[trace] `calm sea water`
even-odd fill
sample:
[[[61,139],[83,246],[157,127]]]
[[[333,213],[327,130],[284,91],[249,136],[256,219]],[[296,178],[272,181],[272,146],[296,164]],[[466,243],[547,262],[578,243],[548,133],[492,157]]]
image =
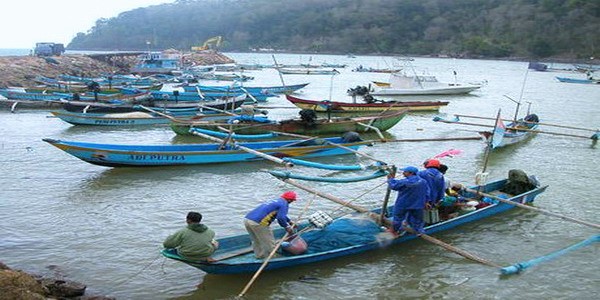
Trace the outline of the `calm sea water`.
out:
[[[237,296],[252,275],[215,276],[160,256],[161,242],[171,233],[183,226],[186,213],[191,210],[202,211],[205,223],[222,236],[245,233],[242,220],[245,213],[263,200],[271,198],[289,188],[264,171],[279,167],[266,162],[226,165],[148,168],[106,168],[85,163],[41,141],[46,138],[108,143],[163,144],[192,142],[196,140],[178,137],[167,127],[127,128],[76,127],[48,117],[48,112],[19,110],[15,113],[0,110],[0,178],[2,185],[0,208],[0,259],[11,267],[41,274],[52,274],[87,284],[89,294],[102,294],[124,299],[223,299]],[[475,264],[422,240],[307,266],[263,273],[247,295],[251,299],[401,299],[405,298],[446,299],[593,299],[599,292],[598,246],[588,247],[509,278],[500,278],[498,270]],[[469,96],[435,97],[451,103],[439,113],[451,115],[455,113],[494,117],[500,108],[505,118],[513,117],[516,105],[504,96],[532,102],[531,110],[539,115],[542,122],[590,128],[600,128],[600,86],[558,83],[553,76],[584,77],[576,73],[527,72],[527,63],[521,62],[416,58],[412,65],[416,72],[437,75],[441,81],[455,81],[454,70],[459,81],[487,81],[487,85]],[[504,178],[511,169],[522,169],[550,187],[536,199],[536,206],[596,223],[600,222],[596,209],[600,204],[596,192],[600,180],[597,174],[598,151],[589,140],[539,134],[535,138],[491,154],[488,167],[491,179]],[[511,212],[436,235],[439,239],[503,265],[509,265],[560,249],[598,233],[593,229],[529,211],[516,209]],[[400,63],[390,57],[357,57],[278,54],[278,63],[343,63],[349,65],[336,77],[285,75],[285,84],[311,82],[298,97],[351,101],[345,94],[348,88],[388,79],[388,75],[350,72],[355,66],[386,68]],[[450,167],[448,176],[455,181],[472,184],[475,173],[482,169],[485,148],[482,141],[460,141],[376,144],[361,151],[399,166],[418,165],[425,159],[452,148],[464,151],[462,155],[442,160]],[[450,125],[432,122],[433,113],[410,114],[389,132],[391,139],[475,136],[480,127]],[[351,199],[377,186],[382,180],[348,184],[307,184],[342,198]],[[276,107],[268,114],[275,119],[296,116],[298,111],[282,97],[265,104]],[[248,85],[278,85],[282,83],[276,72],[271,69],[246,73],[257,78]],[[273,63],[271,55],[230,53],[231,57],[242,63]],[[377,188],[355,202],[371,208],[380,205],[385,189]],[[350,155],[318,160],[343,164],[369,163],[358,157]],[[322,199],[315,199],[308,212],[335,209],[336,205]],[[292,206],[290,214],[294,218],[312,196],[300,191],[301,201]],[[576,132],[543,125],[540,130],[588,135],[592,132]],[[322,174],[321,171],[298,169],[309,174]]]

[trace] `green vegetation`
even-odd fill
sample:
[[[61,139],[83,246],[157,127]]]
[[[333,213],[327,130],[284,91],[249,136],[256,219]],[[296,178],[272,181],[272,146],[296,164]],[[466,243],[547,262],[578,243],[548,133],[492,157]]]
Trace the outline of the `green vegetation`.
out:
[[[470,57],[542,57],[586,58],[599,55],[600,1],[575,0],[326,0],[180,0],[172,3],[131,10],[111,19],[99,19],[87,33],[79,33],[67,47],[70,49],[105,50],[138,50],[174,48],[187,50],[213,36],[223,36],[224,40],[221,51],[247,51],[253,48],[267,48],[285,51],[344,53],[380,53],[412,55],[437,54]]]

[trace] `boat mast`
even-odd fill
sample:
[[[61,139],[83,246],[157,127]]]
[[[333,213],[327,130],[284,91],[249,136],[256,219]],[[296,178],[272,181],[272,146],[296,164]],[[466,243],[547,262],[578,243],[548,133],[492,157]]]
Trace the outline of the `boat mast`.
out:
[[[518,114],[523,96],[524,91],[527,79],[528,71],[529,73],[529,67],[526,71],[522,85],[518,102],[515,101],[516,104],[517,102],[517,108],[516,106],[515,114],[513,120],[515,124],[518,118]]]
[[[482,171],[476,174],[475,179],[477,187],[478,185],[478,190],[482,188],[485,184],[487,179],[488,173],[486,173],[487,167],[489,160],[489,158],[493,143],[494,135],[497,129],[497,126],[498,122],[503,122],[500,118],[501,113],[501,109],[499,109],[497,114],[496,121],[492,134],[488,141],[485,151],[484,158],[484,163]]]

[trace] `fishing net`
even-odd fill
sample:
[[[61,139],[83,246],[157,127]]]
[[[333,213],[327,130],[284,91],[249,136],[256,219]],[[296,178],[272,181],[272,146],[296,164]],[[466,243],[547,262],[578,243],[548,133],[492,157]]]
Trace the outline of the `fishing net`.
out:
[[[359,215],[357,216],[346,217],[337,219],[323,229],[310,231],[301,235],[308,245],[308,253],[314,253],[321,252],[357,245],[368,243],[376,241],[376,236],[382,231],[378,224],[366,216]]]

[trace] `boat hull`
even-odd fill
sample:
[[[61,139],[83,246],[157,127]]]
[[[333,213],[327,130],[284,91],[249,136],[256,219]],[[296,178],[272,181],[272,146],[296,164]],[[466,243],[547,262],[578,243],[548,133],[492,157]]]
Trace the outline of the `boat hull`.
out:
[[[350,118],[335,118],[330,122],[326,119],[319,120],[313,124],[308,124],[299,120],[293,120],[276,123],[267,123],[259,124],[247,123],[212,125],[208,124],[204,125],[200,124],[190,125],[175,123],[170,124],[174,132],[180,135],[192,135],[189,131],[190,127],[219,131],[219,126],[225,127],[232,130],[238,134],[261,134],[271,132],[282,132],[307,135],[318,135],[343,133],[351,131],[358,132],[366,132],[374,130],[359,124],[360,123],[375,127],[381,131],[385,131],[391,128],[400,122],[406,115],[406,110],[403,111],[391,112],[377,116],[369,116]]]
[[[407,109],[414,112],[419,111],[438,111],[441,106],[446,106],[450,102],[436,101],[417,101],[378,103],[350,103],[330,101],[328,102],[324,101],[300,99],[289,95],[285,95],[288,100],[299,108],[304,109],[311,109],[317,112],[327,112],[328,110],[333,113],[372,113],[384,111],[395,111]]]
[[[403,243],[418,239],[415,235],[408,234],[399,238],[387,241],[383,244],[377,241],[365,244],[361,244],[337,249],[325,252],[311,253],[292,256],[282,256],[271,259],[264,269],[271,270],[308,264],[361,253],[380,248],[384,246]],[[193,262],[185,260],[168,248],[161,252],[166,257],[178,260],[212,274],[225,274],[248,273],[256,272],[261,267],[263,260],[256,259],[252,252],[232,258],[211,263],[205,262]],[[433,234],[490,217],[507,211],[515,207],[501,202],[477,210],[446,221],[427,226],[425,230],[426,234]],[[248,235],[241,235],[220,239],[220,249],[213,255],[217,256],[222,254],[223,249],[243,250],[250,242]],[[535,197],[544,191],[547,187],[541,187],[513,197],[509,199],[519,203],[528,203],[533,201]],[[497,190],[505,184],[507,180],[500,180],[488,184],[482,188],[481,192],[491,192]],[[284,235],[283,230],[279,229],[274,232],[278,238]]]
[[[186,165],[228,163],[262,160],[262,158],[242,150],[238,150],[235,146],[227,145],[224,150],[219,150],[220,144],[192,144],[170,145],[136,145],[102,144],[54,140],[55,139],[43,139],[43,140],[64,151],[82,160],[92,164],[111,167],[129,167],[134,166],[138,167],[155,166]],[[344,144],[342,138],[328,138],[321,140],[306,141],[307,147],[297,144],[303,142],[297,140],[260,142],[254,143],[243,143],[238,145],[247,147],[265,154],[280,158],[287,157],[315,157],[332,156],[353,153],[345,149],[327,144],[325,141],[343,145],[356,151],[360,146],[370,143],[362,141]]]

